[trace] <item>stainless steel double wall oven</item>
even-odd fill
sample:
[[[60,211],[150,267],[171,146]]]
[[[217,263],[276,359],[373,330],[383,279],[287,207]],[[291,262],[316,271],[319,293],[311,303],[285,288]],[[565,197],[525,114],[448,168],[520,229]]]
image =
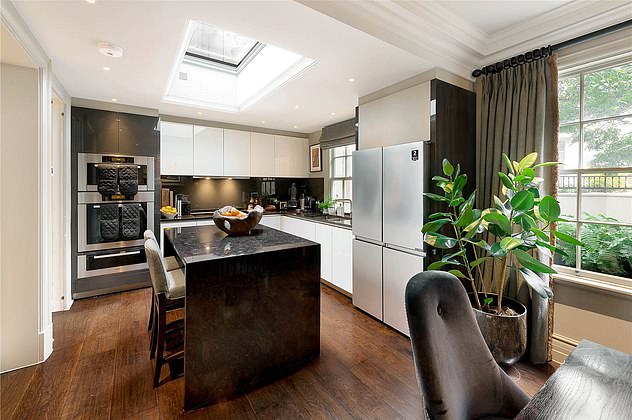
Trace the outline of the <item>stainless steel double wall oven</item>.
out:
[[[143,244],[143,233],[147,228],[154,229],[155,168],[154,157],[82,153],[77,154],[77,281],[73,297],[78,298],[131,289],[139,286],[138,271],[145,271],[147,267]]]

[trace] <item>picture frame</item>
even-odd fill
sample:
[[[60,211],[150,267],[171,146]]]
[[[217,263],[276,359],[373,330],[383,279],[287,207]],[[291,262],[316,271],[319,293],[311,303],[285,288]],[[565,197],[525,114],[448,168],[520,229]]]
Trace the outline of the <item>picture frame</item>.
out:
[[[320,144],[314,144],[309,147],[310,155],[310,172],[322,172],[322,153]]]

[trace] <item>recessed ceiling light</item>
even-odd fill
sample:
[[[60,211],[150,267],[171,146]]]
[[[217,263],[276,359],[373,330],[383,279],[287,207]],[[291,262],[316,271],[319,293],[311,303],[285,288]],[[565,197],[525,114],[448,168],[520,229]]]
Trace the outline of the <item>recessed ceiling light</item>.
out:
[[[331,112],[331,114],[333,117],[336,113],[335,112]]]
[[[266,122],[265,121],[261,121],[261,124],[265,124]]]
[[[229,177],[226,179],[231,180],[234,178]]]
[[[110,67],[106,66],[103,66],[103,70],[108,71],[110,70]]]
[[[295,129],[299,128],[295,125],[292,127]]]
[[[349,81],[349,82],[353,82],[356,80],[354,78],[350,78]]]
[[[197,112],[198,115],[201,115],[203,113],[201,112]]]
[[[112,98],[111,101],[115,102],[119,101],[115,98]]]
[[[301,107],[299,105],[295,105],[294,107],[295,109],[299,109]]]
[[[205,177],[206,180],[210,180],[212,178],[210,177]]]
[[[86,0],[88,3],[93,4],[97,1],[95,0]]]

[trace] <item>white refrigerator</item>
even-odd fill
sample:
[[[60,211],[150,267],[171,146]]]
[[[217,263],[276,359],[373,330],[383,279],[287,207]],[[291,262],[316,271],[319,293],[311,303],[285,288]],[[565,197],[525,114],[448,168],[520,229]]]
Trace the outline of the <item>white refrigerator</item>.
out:
[[[424,174],[423,151],[423,141],[392,146],[353,152],[353,300],[354,305],[402,333],[409,335],[404,300],[405,287],[410,278],[423,270],[424,247],[421,229],[423,225],[423,178]]]

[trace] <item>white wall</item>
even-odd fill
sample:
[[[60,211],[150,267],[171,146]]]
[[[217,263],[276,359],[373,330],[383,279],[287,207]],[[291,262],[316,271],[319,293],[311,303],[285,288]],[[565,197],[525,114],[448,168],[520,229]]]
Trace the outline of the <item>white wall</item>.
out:
[[[554,313],[553,361],[561,364],[579,341],[586,339],[627,353],[632,355],[632,297],[631,293],[605,291],[594,287],[580,285],[571,281],[556,281],[554,287],[555,299]]]
[[[0,169],[0,310],[0,372],[36,363],[41,360],[42,344],[39,337],[39,265],[38,222],[39,218],[38,183],[39,172],[38,161],[38,69],[1,64],[0,77],[1,100]]]
[[[359,150],[430,139],[430,82],[426,81],[420,84],[372,101],[359,106]]]

